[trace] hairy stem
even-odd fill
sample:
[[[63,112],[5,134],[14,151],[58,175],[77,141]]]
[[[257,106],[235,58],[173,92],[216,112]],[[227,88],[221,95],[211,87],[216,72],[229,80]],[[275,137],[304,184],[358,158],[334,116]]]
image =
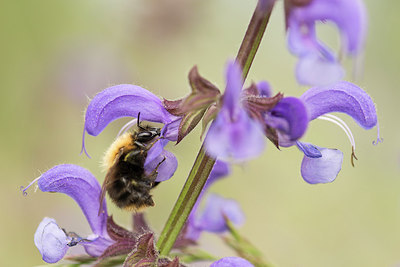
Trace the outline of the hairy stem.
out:
[[[204,186],[216,160],[208,156],[205,152],[204,145],[202,145],[184,186],[158,240],[157,245],[161,255],[168,255],[174,244],[186,221]],[[236,60],[243,69],[243,81],[245,80],[249,71],[267,25],[274,4],[274,0],[260,0],[254,12],[237,55]]]

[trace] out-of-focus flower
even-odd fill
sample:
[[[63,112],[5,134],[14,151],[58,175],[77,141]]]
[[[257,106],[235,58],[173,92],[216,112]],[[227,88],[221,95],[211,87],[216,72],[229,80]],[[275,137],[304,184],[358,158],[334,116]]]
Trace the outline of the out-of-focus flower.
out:
[[[238,257],[226,257],[214,262],[209,266],[212,267],[238,267],[236,266],[245,267],[251,267],[255,266],[248,261],[242,258]]]
[[[137,118],[140,113],[140,119],[147,121],[165,124],[161,131],[161,138],[148,152],[145,164],[145,170],[151,172],[164,157],[166,160],[159,165],[157,181],[163,181],[169,179],[175,171],[177,166],[177,161],[174,155],[164,149],[165,145],[171,140],[176,141],[178,134],[177,126],[181,119],[169,113],[164,107],[160,99],[155,95],[147,90],[135,85],[123,84],[108,88],[97,94],[90,102],[86,111],[82,145],[82,149],[86,154],[85,143],[85,133],[95,136],[101,133],[108,124],[117,119],[124,117],[133,117]],[[119,135],[124,133],[137,123],[137,119],[133,119],[121,128]]]
[[[296,67],[296,76],[299,83],[305,85],[325,85],[342,79],[345,73],[342,67],[338,61],[338,57],[325,45],[318,40],[316,32],[316,23],[329,21],[334,23],[339,29],[342,43],[341,48],[345,54],[354,56],[362,51],[364,45],[367,29],[367,20],[366,11],[362,0],[313,0],[309,1],[285,0],[288,31],[288,46],[290,51],[300,59]]]
[[[86,218],[89,224],[93,234],[84,239],[73,233],[67,233],[58,226],[54,219],[46,218],[42,221],[36,231],[34,241],[45,262],[52,263],[56,262],[63,258],[69,247],[74,246],[78,244],[83,246],[88,254],[95,257],[100,256],[106,249],[106,248],[114,243],[107,233],[107,211],[105,199],[102,204],[103,210],[99,215],[100,204],[99,200],[100,196],[101,188],[95,177],[87,170],[79,166],[70,164],[63,164],[54,167],[46,172],[36,179],[39,189],[44,192],[54,192],[63,193],[73,198],[80,207]]]
[[[181,99],[171,101],[164,99],[164,107],[172,114],[182,118],[178,128],[178,143],[202,120],[203,132],[204,133],[209,123],[213,121],[210,127],[205,142],[206,152],[213,157],[224,160],[243,161],[256,157],[262,152],[265,144],[264,137],[264,124],[261,113],[268,111],[276,105],[283,96],[280,93],[273,97],[268,96],[268,88],[263,88],[266,94],[260,95],[257,90],[252,87],[242,91],[242,73],[239,65],[232,61],[227,63],[226,78],[226,90],[222,96],[219,89],[210,82],[199,75],[197,71],[197,67],[192,68],[189,74],[189,79],[192,91],[189,95]]]
[[[228,230],[226,223],[226,219],[229,219],[234,224],[238,226],[243,224],[245,217],[237,201],[225,198],[215,194],[211,194],[207,196],[205,207],[200,213],[199,206],[207,190],[213,183],[222,178],[227,176],[230,172],[229,164],[217,160],[203,190],[189,216],[185,231],[185,238],[195,241],[198,239],[202,231],[217,233],[222,233]]]
[[[232,159],[236,161],[243,161],[260,155],[264,148],[265,144],[264,136],[266,132],[265,124],[262,118],[262,114],[273,108],[283,97],[280,93],[273,97],[269,97],[269,92],[266,84],[261,84],[261,95],[254,85],[245,90],[242,90],[242,76],[240,67],[235,62],[229,62],[227,67],[226,78],[227,83],[225,92],[222,99],[222,103],[215,120],[211,125],[205,141],[205,145],[208,153],[214,157],[227,160]]]

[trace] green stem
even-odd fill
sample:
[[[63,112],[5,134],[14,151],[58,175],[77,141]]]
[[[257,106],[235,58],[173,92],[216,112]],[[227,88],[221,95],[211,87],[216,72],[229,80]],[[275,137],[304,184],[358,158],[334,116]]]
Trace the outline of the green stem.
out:
[[[158,240],[157,245],[161,255],[168,255],[186,221],[194,205],[203,188],[216,160],[208,156],[202,146],[191,170],[184,186],[172,211],[160,236]]]
[[[157,245],[161,255],[167,256],[172,248],[189,215],[199,196],[215,163],[216,160],[208,156],[205,152],[204,145],[202,145],[184,186],[158,240]],[[274,0],[260,0],[254,12],[250,22],[241,46],[237,55],[236,60],[243,69],[243,81],[245,80],[249,71],[265,30],[274,4]]]
[[[245,81],[259,46],[270,18],[271,13],[275,2],[275,0],[260,0],[257,5],[250,22],[248,27],[244,38],[238,52],[236,60],[242,68],[242,72],[243,82]]]

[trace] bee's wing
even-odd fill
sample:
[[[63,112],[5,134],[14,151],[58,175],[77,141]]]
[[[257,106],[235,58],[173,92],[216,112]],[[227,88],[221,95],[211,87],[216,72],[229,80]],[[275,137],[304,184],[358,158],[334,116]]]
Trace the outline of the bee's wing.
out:
[[[103,205],[106,192],[107,188],[107,175],[106,178],[103,183],[101,190],[100,196],[99,198],[100,204],[98,213],[99,217],[101,213],[106,212],[103,209]]]
[[[119,152],[114,161],[114,162],[113,166],[109,169],[103,182],[99,199],[100,204],[98,214],[99,215],[104,212],[103,207],[104,200],[108,185],[110,184],[113,174],[112,174],[116,164],[118,164],[120,158],[123,153],[123,149],[122,147],[119,151]]]

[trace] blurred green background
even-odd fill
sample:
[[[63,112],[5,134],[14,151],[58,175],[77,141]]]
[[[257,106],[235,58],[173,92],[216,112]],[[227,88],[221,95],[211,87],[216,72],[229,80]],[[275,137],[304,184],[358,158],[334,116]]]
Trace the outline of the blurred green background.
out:
[[[84,236],[91,232],[78,206],[65,195],[29,191],[25,198],[18,189],[53,166],[62,163],[74,163],[89,168],[102,182],[104,175],[99,168],[102,155],[126,120],[115,121],[98,137],[87,136],[87,148],[93,159],[79,155],[83,125],[83,114],[89,98],[108,86],[123,83],[134,83],[170,100],[188,94],[187,72],[196,63],[201,74],[224,88],[224,63],[235,56],[256,2],[244,0],[202,0],[58,1],[37,0],[33,1],[9,1],[0,7],[0,26],[2,40],[0,46],[0,90],[1,146],[0,160],[2,175],[0,200],[2,213],[1,218],[0,266],[30,266],[44,264],[33,242],[33,234],[44,216],[54,217],[61,226]],[[398,266],[400,262],[400,143],[399,105],[400,19],[398,15],[400,1],[368,1],[369,31],[364,60],[364,72],[355,82],[368,91],[376,103],[384,143],[377,146],[371,144],[376,137],[376,130],[365,131],[344,115],[356,138],[358,160],[354,169],[350,163],[351,148],[344,133],[337,127],[324,121],[314,121],[304,139],[320,146],[339,148],[346,154],[342,170],[334,184],[310,185],[303,181],[300,174],[301,153],[294,148],[276,150],[270,143],[262,157],[234,168],[232,176],[217,183],[210,190],[239,200],[248,220],[240,230],[277,266],[313,267],[322,266]],[[269,80],[274,90],[299,97],[307,88],[296,85],[293,72],[296,60],[286,49],[282,1],[278,1],[265,36],[247,81]],[[147,215],[154,229],[159,233],[178,195],[201,144],[198,130],[176,147],[169,146],[179,159],[179,167],[173,179],[160,185],[154,192],[156,207],[149,209]],[[204,233],[200,242],[203,247],[221,257],[234,254],[217,237]],[[323,39],[335,47],[339,47],[338,31],[329,24],[318,28]],[[130,226],[130,215],[108,206],[117,223]],[[352,61],[344,60],[348,70],[347,79],[351,80]],[[80,252],[76,247],[69,252]]]

